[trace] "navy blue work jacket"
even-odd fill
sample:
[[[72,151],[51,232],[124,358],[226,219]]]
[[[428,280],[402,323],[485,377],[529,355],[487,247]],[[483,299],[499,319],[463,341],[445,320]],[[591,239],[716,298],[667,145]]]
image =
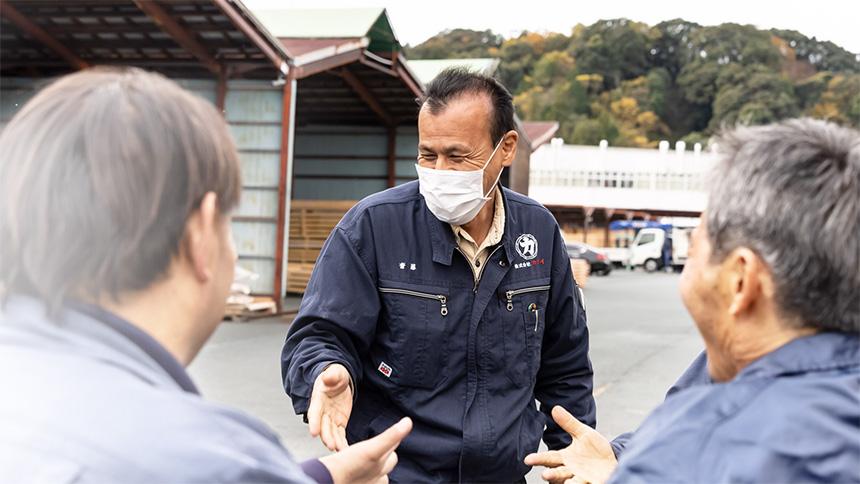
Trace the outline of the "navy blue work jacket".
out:
[[[728,382],[691,386],[672,395],[648,417],[635,433],[620,458],[618,466],[609,483],[654,482],[825,483],[860,482],[860,339],[855,335],[823,333],[794,340],[750,364]]]
[[[449,225],[438,220],[428,209],[415,181],[366,197],[344,216],[322,249],[282,353],[282,376],[296,413],[306,413],[315,379],[329,363],[340,362],[349,370],[357,389],[347,432],[350,443],[377,435],[404,416],[411,416],[415,427],[398,449],[399,463],[390,476],[392,482],[515,482],[530,469],[522,463],[526,455],[537,450],[541,436],[552,450],[568,445],[571,438],[548,417],[553,405],[562,405],[588,425],[596,425],[585,313],[557,223],[549,211],[537,202],[502,188],[506,219],[503,240],[492,249],[477,281],[468,261],[459,250]]]

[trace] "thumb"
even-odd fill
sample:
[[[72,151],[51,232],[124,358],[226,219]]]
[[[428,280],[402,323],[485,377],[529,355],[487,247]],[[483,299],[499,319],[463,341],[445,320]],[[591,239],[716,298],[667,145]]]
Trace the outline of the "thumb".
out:
[[[334,364],[325,369],[321,374],[323,383],[327,390],[338,389],[344,385],[348,384],[349,378],[347,370],[342,365]]]
[[[394,451],[400,443],[412,429],[412,422],[409,417],[405,417],[396,424],[390,427],[382,433],[377,436],[366,441],[368,445],[368,449],[374,456],[382,456]]]
[[[577,440],[583,437],[593,429],[582,423],[562,407],[560,406],[555,406],[552,410],[552,416],[556,423],[564,430]]]

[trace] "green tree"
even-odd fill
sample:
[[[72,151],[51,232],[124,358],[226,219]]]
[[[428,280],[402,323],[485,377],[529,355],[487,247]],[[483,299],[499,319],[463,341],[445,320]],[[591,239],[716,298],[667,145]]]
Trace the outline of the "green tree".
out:
[[[799,115],[799,109],[796,103],[785,90],[780,78],[774,71],[763,66],[742,66],[736,63],[730,63],[720,74],[716,83],[718,91],[713,104],[713,117],[710,123],[711,131],[716,130],[721,123],[733,124],[737,122],[750,125],[764,124]]]
[[[657,34],[652,42],[652,48],[650,52],[651,64],[654,68],[664,68],[673,79],[678,76],[682,67],[693,60],[695,55],[692,51],[694,46],[693,33],[702,27],[701,25],[678,18],[656,24],[655,29]]]
[[[646,77],[648,89],[648,97],[647,104],[648,108],[659,116],[663,115],[669,91],[673,86],[671,75],[667,69],[663,67],[659,67],[649,71]]]
[[[495,34],[491,30],[479,31],[467,29],[455,29],[444,31],[414,47],[405,46],[404,51],[407,57],[413,59],[437,59],[460,58],[488,58],[490,49],[500,47],[503,39],[501,35]]]
[[[818,41],[814,37],[810,38],[796,31],[772,29],[771,34],[787,41],[788,45],[793,49],[797,60],[807,62],[818,72],[829,71],[848,74],[853,73],[860,73],[860,63],[855,55],[828,41]]]
[[[599,74],[603,76],[606,89],[610,90],[621,85],[621,81],[645,75],[650,68],[649,56],[651,48],[652,29],[645,24],[621,18],[620,19],[602,20],[588,27],[580,25],[575,27],[568,51],[575,60],[579,72],[585,74]]]
[[[811,109],[812,116],[819,119],[825,119],[842,124],[857,127],[860,123],[860,75],[856,74],[851,76],[835,75],[828,83],[827,89],[821,96],[818,101]]]

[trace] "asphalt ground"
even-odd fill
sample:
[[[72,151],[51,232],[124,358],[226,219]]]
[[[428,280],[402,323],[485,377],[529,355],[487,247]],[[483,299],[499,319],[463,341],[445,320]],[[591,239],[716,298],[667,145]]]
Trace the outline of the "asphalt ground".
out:
[[[585,290],[591,345],[590,353],[595,373],[594,380],[599,432],[610,439],[621,433],[632,430],[662,401],[666,391],[703,348],[703,343],[678,294],[679,274],[632,272],[617,270],[606,276],[592,276]],[[291,453],[299,461],[329,453],[318,439],[310,437],[305,423],[294,413],[289,399],[283,392],[278,358],[289,325],[281,317],[248,322],[223,322],[190,367],[191,374],[205,398],[240,409],[262,420],[275,430]],[[540,469],[534,469],[527,477],[528,483],[538,483]]]

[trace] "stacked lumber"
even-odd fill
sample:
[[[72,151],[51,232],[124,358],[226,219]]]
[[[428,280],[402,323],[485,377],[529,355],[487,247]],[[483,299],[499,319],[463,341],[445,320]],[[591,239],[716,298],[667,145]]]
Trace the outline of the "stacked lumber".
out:
[[[582,259],[571,259],[571,266],[574,278],[578,285],[583,288],[587,287],[590,270],[590,265],[586,260]]]
[[[293,200],[291,204],[290,217],[288,259],[287,268],[287,292],[303,294],[320,251],[325,241],[340,220],[350,208],[355,205],[356,201],[306,200]]]
[[[228,299],[224,315],[224,319],[241,320],[246,320],[274,314],[277,312],[277,303],[270,297],[254,297],[249,295],[239,294],[237,295],[231,295]]]

